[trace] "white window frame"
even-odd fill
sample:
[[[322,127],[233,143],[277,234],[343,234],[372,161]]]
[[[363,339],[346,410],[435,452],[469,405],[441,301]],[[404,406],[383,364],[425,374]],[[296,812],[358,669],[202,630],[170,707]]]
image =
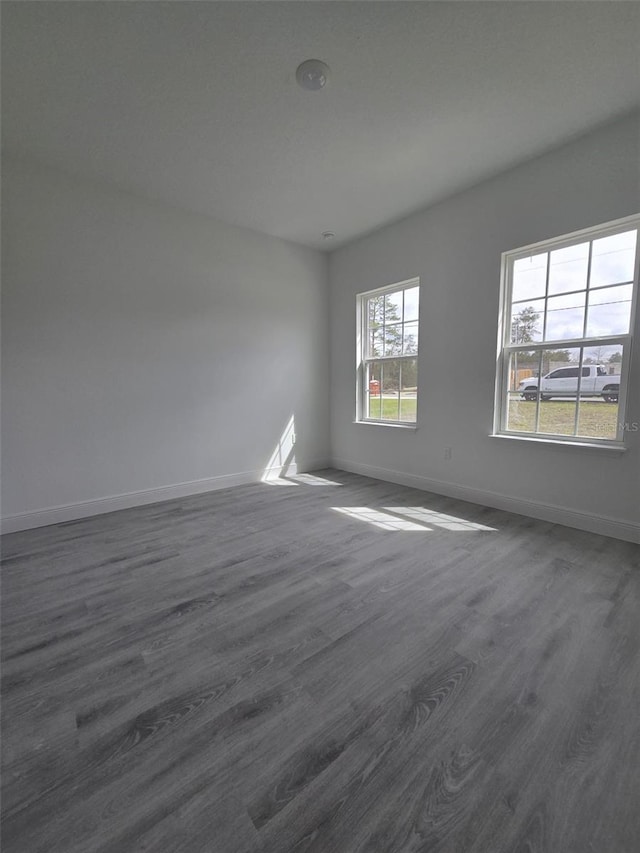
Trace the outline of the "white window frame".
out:
[[[419,276],[406,280],[357,294],[356,298],[357,318],[357,329],[356,342],[357,346],[356,363],[357,384],[356,391],[356,423],[376,424],[415,430],[417,426],[417,403],[419,395],[416,391],[416,419],[412,421],[403,421],[396,419],[370,418],[366,415],[367,400],[367,390],[365,386],[367,379],[367,365],[372,362],[381,362],[402,359],[417,359],[420,346],[420,306],[418,306],[418,343],[416,353],[404,355],[378,356],[374,357],[369,354],[368,323],[366,307],[367,301],[373,297],[404,291],[416,287],[420,288],[420,281]],[[403,332],[405,323],[403,318]]]
[[[624,449],[625,419],[630,378],[631,354],[638,301],[638,284],[640,269],[640,213],[624,218],[503,253],[501,257],[501,282],[493,436],[504,437],[549,443],[605,447],[613,449]],[[589,269],[591,261],[592,241],[636,228],[637,234],[629,330],[627,334],[602,337],[584,337],[562,340],[551,340],[522,343],[511,343],[511,330],[513,267],[515,261],[542,252],[549,252],[589,240]],[[621,345],[622,356],[616,439],[511,430],[507,426],[509,383],[509,357],[511,352],[525,348],[530,351],[541,351],[552,349],[586,348],[612,345]],[[540,400],[539,394],[536,403],[536,425],[539,417]],[[547,264],[547,278],[545,298],[548,294],[549,268]],[[578,399],[580,391],[580,372],[578,387]],[[582,368],[582,355],[578,366]],[[586,333],[586,313],[585,309],[585,329]]]

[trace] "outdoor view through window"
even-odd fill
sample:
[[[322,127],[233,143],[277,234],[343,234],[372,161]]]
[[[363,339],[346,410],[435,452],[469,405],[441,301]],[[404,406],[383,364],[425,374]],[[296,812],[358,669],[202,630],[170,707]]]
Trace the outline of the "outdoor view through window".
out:
[[[506,279],[503,319],[504,336],[501,359],[500,432],[552,436],[583,441],[621,441],[624,433],[624,394],[627,382],[632,328],[632,311],[637,264],[638,224],[606,228],[537,247],[528,253],[516,252],[506,254]]]
[[[415,423],[417,410],[417,365],[418,343],[419,280],[412,280],[391,287],[363,294],[359,296],[362,322],[360,370],[361,374],[361,419],[380,422]]]

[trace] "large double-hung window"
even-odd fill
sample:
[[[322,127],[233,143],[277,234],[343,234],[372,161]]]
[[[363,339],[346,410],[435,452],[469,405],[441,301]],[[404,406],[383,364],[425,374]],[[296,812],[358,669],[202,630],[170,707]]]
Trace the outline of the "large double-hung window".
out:
[[[622,447],[626,428],[625,409],[638,282],[640,217],[632,217],[504,254],[495,425],[496,434]]]
[[[358,421],[404,425],[415,424],[417,415],[419,294],[419,279],[407,281],[358,295]]]

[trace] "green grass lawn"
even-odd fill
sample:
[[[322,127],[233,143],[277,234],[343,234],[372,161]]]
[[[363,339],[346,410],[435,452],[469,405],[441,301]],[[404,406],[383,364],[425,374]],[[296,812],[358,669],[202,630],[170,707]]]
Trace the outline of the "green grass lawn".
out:
[[[612,439],[616,437],[618,414],[618,405],[591,400],[581,400],[577,436]],[[541,402],[538,432],[551,435],[574,435],[575,402],[569,401],[552,400]],[[400,402],[400,418],[398,418],[398,398],[370,396],[368,417],[381,420],[415,422],[416,416],[417,401],[415,397],[401,397]],[[536,402],[526,401],[519,398],[509,400],[508,429],[516,431],[535,432]]]
[[[612,439],[616,437],[618,414],[618,405],[591,400],[581,400],[579,406],[579,418],[577,435],[581,436]],[[574,401],[551,401],[540,401],[540,411],[538,432],[548,434],[573,435],[576,404]],[[535,432],[536,401],[524,401],[518,398],[509,400],[508,429],[518,431]]]
[[[394,421],[398,420],[398,398],[377,397],[371,396],[369,399],[369,417],[372,418]],[[417,402],[416,397],[402,397],[400,400],[400,421],[415,422],[416,418]]]

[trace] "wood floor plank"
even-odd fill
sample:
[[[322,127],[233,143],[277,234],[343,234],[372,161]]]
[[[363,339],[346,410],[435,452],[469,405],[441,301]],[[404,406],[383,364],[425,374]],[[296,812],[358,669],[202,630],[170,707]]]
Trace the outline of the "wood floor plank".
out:
[[[637,853],[640,816],[640,547],[336,470],[274,486],[258,483],[5,536],[2,543],[2,849],[8,853],[199,853],[589,853]]]

